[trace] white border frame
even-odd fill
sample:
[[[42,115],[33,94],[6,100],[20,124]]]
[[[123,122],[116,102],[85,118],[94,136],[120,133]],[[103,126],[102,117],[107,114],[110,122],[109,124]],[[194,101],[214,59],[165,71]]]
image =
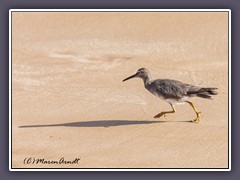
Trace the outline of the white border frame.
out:
[[[9,12],[9,170],[12,171],[231,171],[231,10],[229,9],[10,9]],[[134,169],[129,168],[127,169],[116,168],[112,169],[105,168],[99,169],[85,169],[57,168],[59,169],[53,168],[41,168],[37,169],[33,168],[12,168],[12,128],[12,70],[12,38],[11,40],[12,34],[12,12],[31,12],[43,12],[64,12],[62,11],[69,12],[98,12],[108,11],[115,12],[130,12],[128,11],[135,12],[170,12],[168,11],[177,12],[194,12],[192,11],[201,12],[209,12],[207,11],[216,12],[228,12],[228,23],[229,21],[228,28],[229,33],[228,36],[228,81],[229,79],[228,92],[229,95],[228,100],[228,134],[228,138],[229,136],[228,143],[228,152],[229,156],[228,159],[229,167],[228,169],[224,168],[196,168],[192,169],[186,168],[178,168],[180,169],[173,168],[165,169],[161,168],[157,169],[143,169],[140,168]]]

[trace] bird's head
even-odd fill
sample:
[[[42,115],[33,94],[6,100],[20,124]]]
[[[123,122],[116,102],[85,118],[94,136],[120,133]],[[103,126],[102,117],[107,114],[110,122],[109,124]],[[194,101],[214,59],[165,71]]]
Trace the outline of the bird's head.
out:
[[[148,78],[149,78],[150,74],[148,70],[145,68],[141,68],[139,69],[138,69],[136,73],[129,77],[123,80],[123,82],[132,78],[137,77],[138,77],[144,80]]]

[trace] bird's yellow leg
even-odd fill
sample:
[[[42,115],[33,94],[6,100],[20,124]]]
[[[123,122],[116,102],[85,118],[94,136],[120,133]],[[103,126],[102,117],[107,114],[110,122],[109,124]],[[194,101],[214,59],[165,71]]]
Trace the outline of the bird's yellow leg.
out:
[[[192,102],[188,101],[186,102],[190,104],[190,105],[194,110],[197,116],[196,119],[193,120],[193,122],[200,122],[200,113],[202,112],[198,112],[196,108],[195,107]]]
[[[176,111],[173,105],[171,105],[172,109],[172,111],[165,111],[160,113],[153,117],[155,118],[159,118],[164,115],[165,117],[165,114],[171,113],[175,113]]]

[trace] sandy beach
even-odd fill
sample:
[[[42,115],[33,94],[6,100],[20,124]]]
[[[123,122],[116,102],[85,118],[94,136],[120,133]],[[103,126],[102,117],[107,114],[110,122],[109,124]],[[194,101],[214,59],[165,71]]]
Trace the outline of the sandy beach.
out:
[[[228,12],[222,12],[52,12],[13,12],[12,17],[12,168],[19,168],[228,168]],[[177,112],[158,119],[152,118],[161,111],[171,110],[170,105],[149,93],[144,87],[142,80],[137,78],[124,82],[122,80],[136,72],[141,67],[149,68],[153,79],[174,79],[184,82],[205,87],[218,87],[218,94],[211,100],[193,97],[192,101],[201,113],[201,123],[190,123],[195,117],[195,113],[188,104],[176,106]],[[57,161],[62,158],[69,162],[79,158],[79,162],[74,164],[36,163],[32,162],[34,158],[49,161]],[[23,163],[30,158],[31,163]]]

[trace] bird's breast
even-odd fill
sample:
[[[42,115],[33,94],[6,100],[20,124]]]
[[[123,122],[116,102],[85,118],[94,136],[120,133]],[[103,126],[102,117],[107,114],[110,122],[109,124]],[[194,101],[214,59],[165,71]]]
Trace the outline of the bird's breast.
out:
[[[160,91],[158,91],[158,89],[154,86],[148,85],[150,86],[145,86],[146,89],[151,93],[157,97],[162,98],[160,99],[164,99],[164,98]]]

